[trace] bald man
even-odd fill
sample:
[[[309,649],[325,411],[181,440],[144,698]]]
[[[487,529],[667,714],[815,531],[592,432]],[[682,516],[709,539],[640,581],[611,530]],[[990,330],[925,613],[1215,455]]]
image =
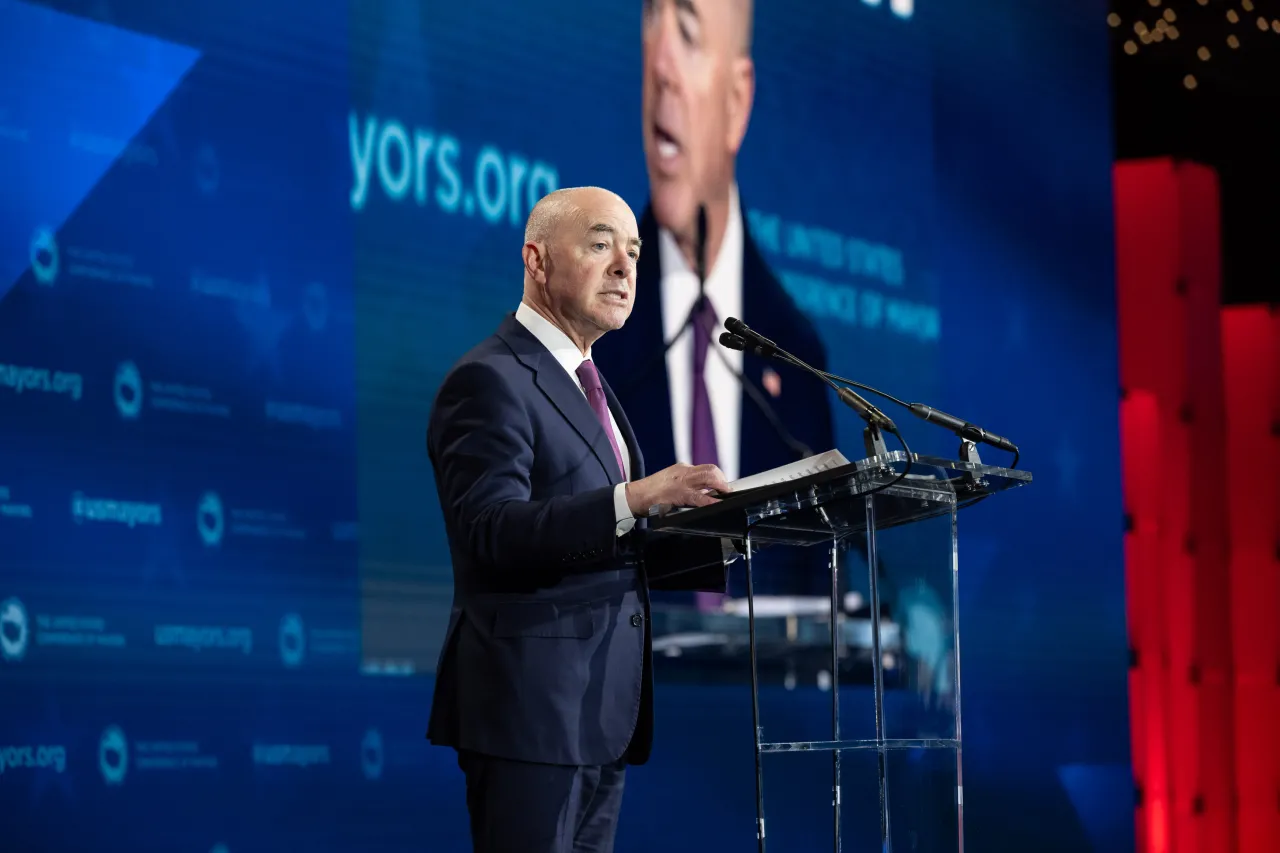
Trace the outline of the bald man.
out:
[[[724,590],[734,546],[721,540],[650,535],[643,520],[654,506],[705,506],[730,489],[717,466],[677,464],[646,477],[643,454],[622,408],[593,361],[593,344],[628,321],[636,297],[636,266],[642,247],[634,214],[617,195],[595,187],[555,191],[541,200],[529,216],[523,249],[524,293],[518,309],[449,371],[436,397],[428,428],[428,446],[452,555],[455,598],[438,668],[428,739],[455,749],[465,776],[474,850],[574,853],[612,850],[627,765],[646,762],[653,737],[649,589]]]
[[[747,229],[736,180],[736,159],[748,128],[755,92],[755,68],[751,57],[753,8],[750,0],[644,0],[642,27],[642,129],[651,200],[639,226],[647,250],[638,265],[639,300],[635,314],[601,354],[600,367],[613,378],[621,404],[635,415],[633,426],[652,463],[659,466],[677,462],[718,465],[730,480],[795,461],[804,449],[817,454],[836,446],[828,392],[820,383],[750,354],[725,349],[716,343],[727,317],[739,318],[815,367],[826,369],[826,351],[812,322],[800,311],[769,268]],[[795,552],[770,554],[765,561],[788,563],[757,574],[757,591],[822,593],[829,581],[823,562]],[[685,324],[699,300],[697,226],[699,206],[706,209],[705,296],[694,327]],[[735,374],[756,388],[750,396]]]

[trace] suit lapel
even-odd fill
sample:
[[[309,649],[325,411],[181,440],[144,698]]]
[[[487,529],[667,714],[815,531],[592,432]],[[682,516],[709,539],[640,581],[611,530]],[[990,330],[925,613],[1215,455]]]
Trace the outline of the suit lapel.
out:
[[[512,314],[504,320],[497,334],[512,350],[516,357],[533,372],[535,384],[589,447],[601,465],[612,486],[623,481],[607,435],[578,384],[549,353],[546,349]]]

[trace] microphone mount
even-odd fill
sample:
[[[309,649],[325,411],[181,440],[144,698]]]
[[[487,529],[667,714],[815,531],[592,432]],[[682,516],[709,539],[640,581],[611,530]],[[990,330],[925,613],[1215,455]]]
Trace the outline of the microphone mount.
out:
[[[949,430],[961,439],[960,456],[963,461],[982,465],[977,446],[982,443],[1013,454],[1012,469],[1018,465],[1019,450],[1016,444],[977,425],[922,403],[908,403],[875,388],[804,364],[732,317],[733,326],[726,322],[729,331],[722,334],[719,342],[727,348],[746,351],[764,358],[776,358],[810,370],[838,388],[834,383],[857,387],[888,400],[906,409],[918,418]],[[856,406],[841,394],[841,399],[856,410]]]
[[[867,425],[864,429],[864,441],[866,452],[872,457],[888,455],[882,432],[888,432],[902,440],[895,423],[881,411],[846,385],[840,384],[824,371],[814,368],[793,355],[778,347],[776,343],[751,329],[738,318],[730,317],[725,322],[726,332],[721,335],[720,343],[728,348],[749,351],[762,356],[778,358],[806,370],[816,376],[835,391],[840,401],[853,410]]]

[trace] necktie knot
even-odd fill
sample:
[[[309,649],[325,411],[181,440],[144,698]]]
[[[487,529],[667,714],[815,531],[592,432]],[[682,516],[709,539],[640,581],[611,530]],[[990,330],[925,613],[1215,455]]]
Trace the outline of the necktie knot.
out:
[[[714,328],[718,321],[714,307],[709,299],[702,297],[696,307],[696,313],[697,321],[707,333]]]
[[[581,383],[583,388],[589,395],[594,391],[598,390],[602,391],[603,387],[597,370],[594,364],[589,358],[580,363],[576,371],[576,375]]]

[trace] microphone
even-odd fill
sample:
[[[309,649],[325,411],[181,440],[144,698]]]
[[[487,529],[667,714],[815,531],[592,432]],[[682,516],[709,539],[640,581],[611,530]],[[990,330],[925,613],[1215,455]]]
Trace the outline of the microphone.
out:
[[[884,398],[908,410],[921,419],[947,429],[966,441],[986,444],[1013,454],[1017,458],[1020,452],[1015,443],[972,423],[922,403],[907,403],[891,395],[871,387],[825,371],[808,368],[827,379],[861,388]],[[721,334],[719,343],[726,348],[745,351],[766,358],[777,358],[796,364],[793,358],[734,318],[730,318],[737,333],[730,331]],[[857,410],[856,405],[841,395],[846,404]],[[730,323],[726,321],[726,328],[730,328]]]
[[[772,358],[778,355],[776,347],[749,341],[726,330],[719,337],[719,343],[726,348],[738,351],[748,352],[764,358]]]
[[[982,442],[1015,455],[1019,452],[1017,446],[1011,441],[964,420],[921,403],[912,403],[907,408],[923,420],[936,424],[954,432],[959,437],[976,442]]]
[[[897,428],[893,421],[851,389],[837,383],[823,371],[814,368],[778,347],[774,342],[751,329],[738,318],[730,317],[725,322],[726,333],[721,334],[720,343],[730,349],[749,351],[764,357],[778,357],[812,373],[833,389],[842,402],[851,408],[866,422],[892,434],[897,434]]]

